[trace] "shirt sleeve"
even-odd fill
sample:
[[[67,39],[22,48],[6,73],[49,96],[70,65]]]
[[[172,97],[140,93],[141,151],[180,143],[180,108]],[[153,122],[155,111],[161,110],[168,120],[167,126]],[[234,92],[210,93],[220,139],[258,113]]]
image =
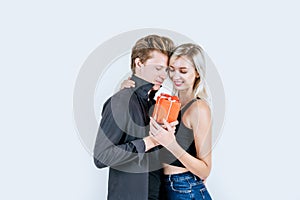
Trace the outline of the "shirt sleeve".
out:
[[[99,168],[103,168],[109,166],[119,166],[133,161],[134,160],[138,160],[139,165],[144,157],[145,149],[145,144],[143,139],[135,137],[124,132],[125,127],[130,123],[125,117],[123,117],[121,124],[119,122],[117,123],[112,112],[111,105],[110,101],[104,105],[102,113],[102,117],[98,131],[94,149],[94,161],[95,165]],[[126,116],[120,109],[120,116]],[[126,140],[123,138],[127,138]]]

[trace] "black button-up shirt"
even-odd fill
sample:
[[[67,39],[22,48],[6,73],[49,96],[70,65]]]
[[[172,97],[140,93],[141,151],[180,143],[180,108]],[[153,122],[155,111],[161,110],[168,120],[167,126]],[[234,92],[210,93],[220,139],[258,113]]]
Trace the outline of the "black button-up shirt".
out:
[[[103,107],[102,114],[102,118],[100,124],[94,150],[94,159],[95,165],[99,168],[103,168],[109,166],[108,199],[113,200],[136,200],[159,199],[160,175],[162,172],[156,151],[149,151],[152,153],[145,153],[145,146],[143,138],[149,135],[149,109],[156,103],[153,99],[156,91],[151,91],[153,84],[148,82],[133,75],[131,80],[135,81],[135,88],[124,89],[118,92],[106,101]]]

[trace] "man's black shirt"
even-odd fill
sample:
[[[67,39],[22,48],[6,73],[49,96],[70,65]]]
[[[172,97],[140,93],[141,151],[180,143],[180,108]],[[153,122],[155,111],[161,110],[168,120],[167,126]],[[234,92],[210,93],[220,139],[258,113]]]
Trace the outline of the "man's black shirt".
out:
[[[103,107],[102,115],[94,150],[94,159],[95,165],[99,168],[110,167],[109,172],[108,195],[108,200],[136,200],[159,199],[160,176],[162,172],[157,152],[145,153],[145,145],[143,138],[148,136],[149,128],[149,111],[155,103],[153,98],[156,91],[151,91],[153,84],[145,81],[133,75],[131,80],[135,81],[135,88],[124,89],[120,91],[107,100]]]

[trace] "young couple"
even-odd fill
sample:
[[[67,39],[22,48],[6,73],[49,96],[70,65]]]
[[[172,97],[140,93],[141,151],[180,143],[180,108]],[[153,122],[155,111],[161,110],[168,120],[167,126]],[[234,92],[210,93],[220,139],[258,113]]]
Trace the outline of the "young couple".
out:
[[[207,100],[208,96],[206,92],[205,75],[206,70],[204,52],[201,47],[195,44],[185,44],[175,47],[171,39],[155,35],[150,35],[138,40],[132,49],[131,60],[132,78],[123,82],[122,89],[107,100],[103,107],[102,115],[94,150],[94,164],[99,168],[109,167],[108,199],[116,200],[179,199],[211,199],[209,194],[204,184],[204,180],[208,177],[211,169],[211,129],[212,125],[211,110]],[[165,121],[161,127],[152,117],[150,109],[155,104],[154,95],[168,76],[173,83],[175,95],[179,97],[181,104],[181,110],[177,121],[169,123]]]

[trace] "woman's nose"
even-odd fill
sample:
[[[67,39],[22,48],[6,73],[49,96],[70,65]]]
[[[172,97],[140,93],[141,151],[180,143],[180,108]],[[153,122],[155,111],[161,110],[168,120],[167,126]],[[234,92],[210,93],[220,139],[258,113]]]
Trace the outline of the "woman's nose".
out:
[[[174,71],[173,76],[174,79],[179,79],[180,77],[180,73],[179,73],[176,71]]]

